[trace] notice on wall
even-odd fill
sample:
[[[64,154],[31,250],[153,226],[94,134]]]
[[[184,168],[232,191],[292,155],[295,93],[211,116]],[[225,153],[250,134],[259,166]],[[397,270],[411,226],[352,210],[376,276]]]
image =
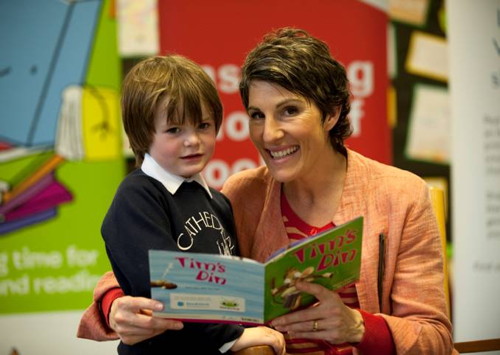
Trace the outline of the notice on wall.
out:
[[[485,173],[487,180],[491,181],[485,192],[485,212],[486,238],[489,240],[500,242],[500,187],[498,183],[500,179],[500,112],[496,114],[485,114],[483,118],[483,132],[484,136],[483,148],[484,152],[483,154],[485,169]],[[500,273],[500,259],[497,264]]]
[[[450,56],[450,84],[452,155],[452,183],[453,219],[452,238],[454,250],[453,320],[455,341],[495,338],[500,337],[500,307],[498,303],[500,296],[500,111],[500,14],[500,2],[496,0],[486,0],[479,3],[462,0],[447,1]]]
[[[414,95],[413,104],[411,109],[406,150],[406,155],[411,159],[433,162],[434,163],[449,163],[449,94],[447,89],[441,87],[422,84],[419,84],[414,86]]]

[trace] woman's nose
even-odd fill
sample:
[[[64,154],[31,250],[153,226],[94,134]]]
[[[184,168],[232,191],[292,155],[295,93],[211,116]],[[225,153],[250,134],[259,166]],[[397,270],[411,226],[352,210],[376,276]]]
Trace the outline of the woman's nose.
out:
[[[284,133],[278,122],[272,117],[266,117],[263,134],[263,140],[267,142],[272,142],[281,139],[284,135]]]

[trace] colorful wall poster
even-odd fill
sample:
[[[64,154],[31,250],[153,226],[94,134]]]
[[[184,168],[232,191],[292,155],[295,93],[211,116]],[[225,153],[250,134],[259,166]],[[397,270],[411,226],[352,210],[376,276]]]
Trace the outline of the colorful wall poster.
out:
[[[21,0],[0,2],[0,46],[2,53],[0,60],[0,170],[1,189],[0,220],[0,353],[7,354],[15,349],[19,354],[77,354],[76,326],[83,309],[89,305],[96,281],[109,266],[100,233],[100,224],[117,186],[125,174],[125,164],[122,156],[119,93],[121,70],[117,49],[114,3],[110,0],[72,1],[40,0],[36,1]],[[81,351],[90,351],[84,344]],[[26,342],[26,331],[31,334]]]

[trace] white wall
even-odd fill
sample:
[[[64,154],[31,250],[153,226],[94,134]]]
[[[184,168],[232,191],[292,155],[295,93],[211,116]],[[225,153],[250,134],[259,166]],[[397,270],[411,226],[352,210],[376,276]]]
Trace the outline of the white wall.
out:
[[[500,337],[500,128],[500,0],[448,0],[446,4],[448,17],[448,36],[450,52],[450,84],[452,135],[452,160],[451,169],[453,216],[452,228],[454,255],[453,319],[455,342]]]
[[[76,338],[76,334],[78,323],[83,311],[76,312],[61,312],[18,314],[0,317],[0,355],[10,355],[14,344],[19,355],[96,355],[103,355],[116,354],[117,341],[99,342]]]

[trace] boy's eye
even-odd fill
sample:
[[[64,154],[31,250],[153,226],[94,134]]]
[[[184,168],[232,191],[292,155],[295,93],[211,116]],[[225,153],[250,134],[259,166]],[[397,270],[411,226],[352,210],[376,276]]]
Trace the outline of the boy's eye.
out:
[[[201,129],[206,129],[211,127],[211,122],[207,122],[209,121],[205,122],[201,122],[198,127]]]
[[[178,127],[171,127],[165,130],[167,131],[164,132],[171,134],[176,134],[180,132],[182,130]]]

